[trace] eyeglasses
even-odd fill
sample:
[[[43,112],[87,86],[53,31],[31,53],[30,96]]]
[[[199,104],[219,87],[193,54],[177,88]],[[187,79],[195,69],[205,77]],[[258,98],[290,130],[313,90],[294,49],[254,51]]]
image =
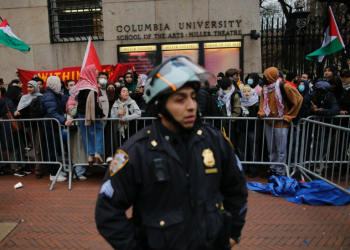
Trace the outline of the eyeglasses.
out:
[[[103,77],[101,76],[98,78],[103,79],[107,79],[107,77]]]

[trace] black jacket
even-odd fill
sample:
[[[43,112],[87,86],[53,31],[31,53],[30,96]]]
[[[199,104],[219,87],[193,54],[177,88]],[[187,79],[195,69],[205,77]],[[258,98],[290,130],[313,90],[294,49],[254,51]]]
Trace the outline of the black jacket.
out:
[[[188,171],[167,137],[161,132],[159,120],[139,132],[126,142],[117,153],[123,157],[119,162],[114,158],[106,175],[97,201],[95,217],[98,229],[102,236],[116,249],[168,249],[220,249],[216,244],[220,243],[223,227],[223,214],[221,208],[222,201],[226,210],[230,211],[232,215],[231,237],[239,237],[245,221],[247,198],[247,191],[245,177],[234,151],[228,142],[219,131],[209,125],[203,124],[190,134],[187,140],[188,156]],[[163,176],[165,181],[156,181],[156,165],[151,163],[156,159],[163,159],[167,163],[163,165],[168,173]],[[213,153],[215,160],[215,166],[207,167],[202,154],[205,149],[210,149]],[[133,205],[132,225],[128,220],[124,212]]]
[[[85,114],[86,112],[86,102],[89,94],[91,90],[87,89],[85,90],[81,90],[78,95],[78,99],[77,112],[80,114]],[[98,102],[97,101],[97,92],[94,92],[95,108],[95,113],[96,117],[103,117],[105,116],[102,109],[100,107]]]
[[[209,93],[203,89],[200,89],[197,94],[197,101],[200,112],[202,115],[203,116],[211,116],[211,97]]]

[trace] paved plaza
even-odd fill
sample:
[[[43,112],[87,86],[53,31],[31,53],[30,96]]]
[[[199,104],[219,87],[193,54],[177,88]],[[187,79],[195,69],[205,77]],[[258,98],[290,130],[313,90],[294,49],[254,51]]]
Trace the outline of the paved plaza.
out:
[[[50,182],[47,172],[43,179],[37,180],[34,173],[23,178],[12,175],[0,176],[0,222],[18,222],[17,227],[4,239],[0,243],[0,249],[112,249],[104,239],[98,234],[94,220],[94,209],[97,196],[105,170],[101,168],[94,168],[92,177],[85,181],[73,181],[72,190],[68,190],[68,182],[56,184],[53,191],[49,191]],[[322,206],[298,205],[276,197],[249,191],[247,221],[242,233],[242,242],[234,248],[237,249],[350,249],[350,204],[346,206]],[[14,189],[14,185],[22,181],[23,187],[19,189]],[[266,184],[266,180],[257,178],[253,180]],[[131,209],[126,213],[131,217]],[[10,173],[10,168],[4,168]]]

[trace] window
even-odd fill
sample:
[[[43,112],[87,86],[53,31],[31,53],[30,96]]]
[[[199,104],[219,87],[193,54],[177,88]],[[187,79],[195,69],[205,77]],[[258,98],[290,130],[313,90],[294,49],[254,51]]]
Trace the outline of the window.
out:
[[[102,11],[102,0],[49,0],[49,11],[50,33],[51,43],[72,42],[83,41],[87,41],[89,36],[91,36],[93,40],[103,40]]]

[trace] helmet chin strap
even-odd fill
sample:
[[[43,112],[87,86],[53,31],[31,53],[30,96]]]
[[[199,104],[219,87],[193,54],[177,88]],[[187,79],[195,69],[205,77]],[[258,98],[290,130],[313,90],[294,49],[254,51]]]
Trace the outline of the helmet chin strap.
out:
[[[160,108],[159,113],[163,115],[163,117],[173,124],[178,129],[180,133],[184,133],[186,134],[192,132],[194,129],[195,125],[201,122],[200,118],[199,117],[199,113],[197,109],[197,115],[195,123],[193,127],[189,128],[185,128],[182,124],[175,120],[175,119],[171,113],[166,109],[165,105],[162,105],[159,101],[158,105],[160,105]]]

